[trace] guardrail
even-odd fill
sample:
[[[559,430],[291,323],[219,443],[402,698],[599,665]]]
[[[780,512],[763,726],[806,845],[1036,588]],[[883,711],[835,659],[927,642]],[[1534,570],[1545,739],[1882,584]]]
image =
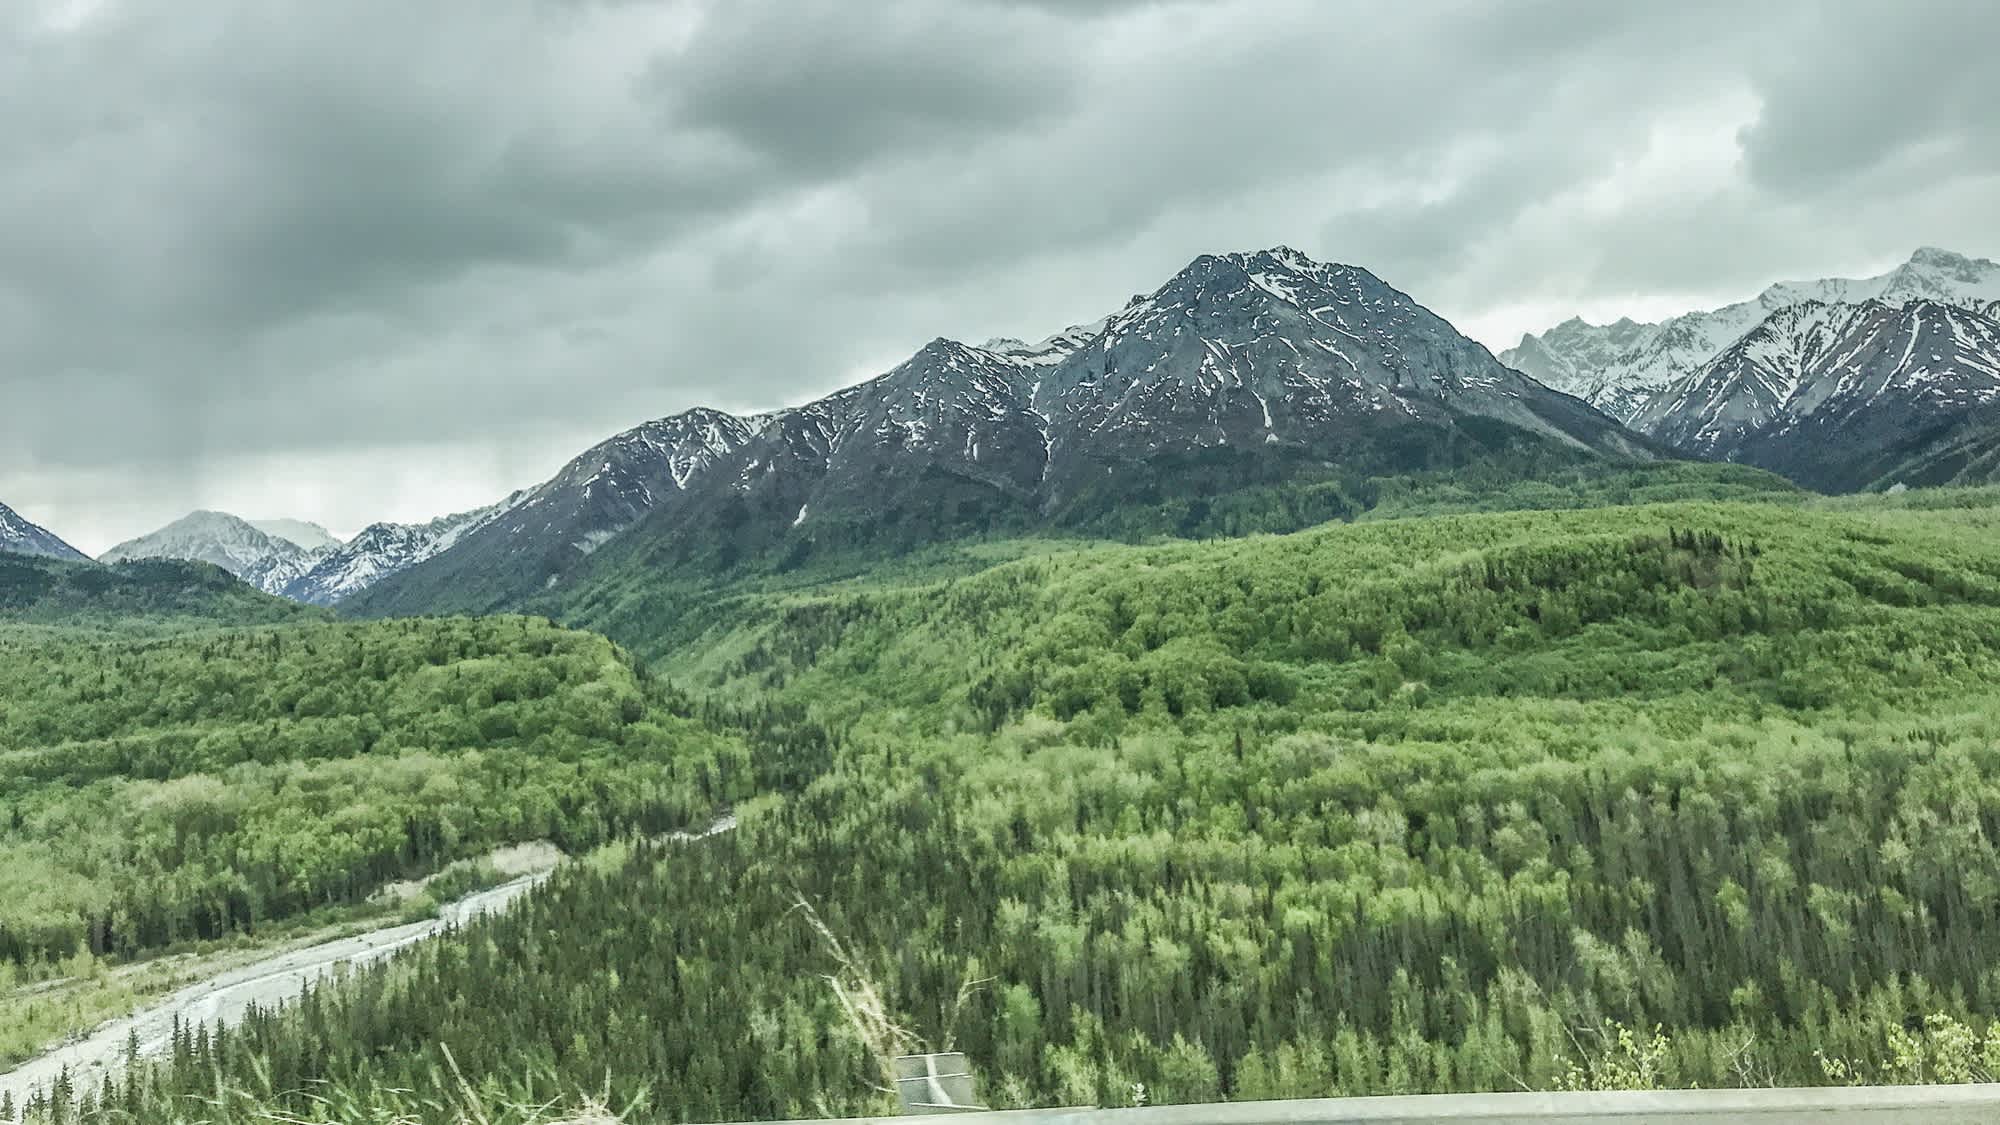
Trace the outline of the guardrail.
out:
[[[1391,1125],[1395,1123],[1448,1122],[1460,1125],[1533,1125],[1544,1122],[1683,1125],[1703,1121],[1746,1121],[1758,1125],[1843,1125],[1862,1123],[1912,1122],[1927,1125],[1995,1125],[2000,1122],[2000,1083],[1942,1086],[1846,1087],[1640,1092],[1521,1093],[1401,1096],[1227,1103],[1100,1110],[1094,1109],[995,1111],[848,1120],[838,1125],[1267,1125]]]

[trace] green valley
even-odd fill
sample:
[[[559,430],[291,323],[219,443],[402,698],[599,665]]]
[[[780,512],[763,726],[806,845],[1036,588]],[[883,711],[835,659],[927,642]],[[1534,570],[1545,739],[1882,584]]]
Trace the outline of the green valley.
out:
[[[602,1092],[633,1122],[879,1113],[882,1053],[924,1046],[967,1050],[996,1105],[1104,1104],[1456,1090],[1962,1080],[2000,1070],[2000,966],[1982,936],[2000,925],[2000,693],[2000,492],[1961,491],[1833,501],[1702,502],[1387,519],[1216,543],[987,543],[820,587],[748,584],[710,602],[653,661],[675,686],[706,781],[576,831],[559,816],[534,829],[625,843],[561,873],[522,907],[210,1040],[191,1035],[160,1065],[91,1098],[152,1121],[199,1095],[225,1120],[330,1111],[314,1090],[336,1089],[351,1113],[451,1114],[469,1096],[493,1106]],[[537,639],[620,666],[610,646],[515,619],[479,624],[381,623],[376,641],[417,661],[428,629]],[[740,827],[711,840],[659,846],[642,838],[723,798],[739,801]],[[369,668],[367,644],[325,626],[325,650]],[[850,1003],[874,990],[887,1022],[856,1021]],[[409,845],[386,831],[385,873]]]
[[[10,979],[31,982],[79,954],[116,960],[272,928],[309,913],[358,903],[386,882],[425,874],[503,844],[544,839],[576,852],[631,833],[656,833],[702,821],[751,784],[738,746],[674,715],[675,701],[608,641],[522,617],[352,625],[318,621],[289,626],[181,631],[141,639],[83,628],[0,627],[0,869],[0,959]]]
[[[1073,1124],[1359,1119],[2000,1119],[2000,302],[1996,4],[1373,4],[1259,0],[466,0],[446,4],[29,0],[0,6],[0,258],[0,1125],[833,1125],[988,1108]]]

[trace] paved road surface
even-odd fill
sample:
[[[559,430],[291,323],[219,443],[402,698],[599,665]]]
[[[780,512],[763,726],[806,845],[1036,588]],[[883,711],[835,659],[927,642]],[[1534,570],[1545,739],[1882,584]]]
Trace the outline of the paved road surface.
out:
[[[83,1038],[35,1058],[0,1076],[0,1092],[11,1093],[19,1106],[31,1090],[47,1087],[67,1066],[78,1087],[99,1084],[106,1073],[122,1063],[129,1036],[136,1030],[142,1057],[156,1054],[169,1046],[175,1018],[184,1024],[237,1022],[250,1006],[270,1007],[296,998],[305,986],[339,969],[364,966],[481,914],[502,910],[549,875],[561,853],[511,849],[523,863],[540,867],[496,887],[475,893],[441,908],[436,917],[276,955],[185,988],[131,1016],[107,1022]],[[727,812],[701,831],[669,833],[663,841],[682,842],[705,839],[735,829],[738,818]]]
[[[67,1066],[80,1087],[101,1082],[106,1070],[121,1064],[130,1035],[136,1030],[142,1056],[158,1053],[169,1045],[175,1017],[183,1023],[235,1022],[252,1005],[268,1007],[297,998],[303,987],[337,969],[364,966],[478,915],[502,909],[549,875],[544,869],[445,905],[436,918],[374,931],[276,955],[185,988],[127,1018],[109,1021],[84,1038],[38,1057],[0,1077],[0,1092],[11,1092],[18,1105],[32,1089],[45,1088]]]

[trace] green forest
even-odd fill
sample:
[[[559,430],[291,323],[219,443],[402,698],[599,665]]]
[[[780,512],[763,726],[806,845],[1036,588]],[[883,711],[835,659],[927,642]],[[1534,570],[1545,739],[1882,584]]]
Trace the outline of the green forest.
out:
[[[357,901],[386,881],[427,873],[500,844],[543,838],[575,851],[623,836],[683,827],[749,788],[738,746],[672,714],[672,700],[609,641],[522,617],[196,631],[138,640],[85,632],[0,628],[0,957],[23,980],[77,952],[124,957],[229,934],[324,906]]]
[[[881,1059],[913,1048],[965,1050],[994,1106],[1109,1105],[1443,1091],[1970,1081],[2000,1071],[2000,489],[1956,490],[1829,502],[1794,496],[1383,518],[1216,542],[984,542],[807,582],[761,576],[710,588],[600,589],[551,612],[613,640],[526,618],[291,624],[140,639],[42,628],[3,635],[0,848],[0,954],[27,965],[85,946],[121,954],[311,906],[508,839],[549,838],[590,859],[564,868],[520,906],[220,1033],[189,1028],[159,1061],[28,1109],[41,1121],[532,1120],[497,1110],[599,1099],[631,1123],[893,1113]],[[736,829],[698,841],[660,839],[729,807]]]
[[[111,565],[64,561],[0,552],[0,624],[28,624],[154,634],[204,626],[266,624],[324,618],[323,612],[265,595],[208,563],[156,559],[130,560]]]

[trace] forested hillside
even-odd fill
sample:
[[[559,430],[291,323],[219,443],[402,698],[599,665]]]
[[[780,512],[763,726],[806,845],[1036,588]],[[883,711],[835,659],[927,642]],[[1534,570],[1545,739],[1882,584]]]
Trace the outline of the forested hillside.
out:
[[[263,594],[215,566],[203,563],[157,559],[135,560],[107,566],[0,552],[0,624],[83,625],[132,631],[157,631],[194,626],[265,624],[316,619],[317,611]]]
[[[1326,469],[1316,484],[1272,483],[1193,498],[1166,487],[1067,528],[1045,528],[1033,539],[1007,538],[988,529],[959,528],[959,534],[901,553],[859,548],[820,527],[777,557],[719,547],[700,557],[652,552],[645,537],[614,541],[598,552],[574,580],[557,584],[526,603],[525,610],[605,633],[648,657],[678,657],[707,650],[706,630],[739,621],[762,594],[899,583],[971,573],[1008,558],[1087,548],[1110,542],[1164,542],[1291,532],[1333,521],[1378,521],[1450,513],[1569,509],[1692,500],[1799,500],[1805,495],[1784,480],[1760,469],[1731,465],[1668,462],[1635,465],[1591,463],[1524,474],[1520,465],[1492,464],[1454,474],[1418,474],[1362,478]]]
[[[877,1054],[919,1044],[967,1050],[996,1105],[1038,1105],[1580,1086],[1955,1081],[2000,1071],[2000,851],[2000,509],[1992,492],[1828,505],[1703,504],[1458,516],[1351,525],[1237,542],[1038,551],[974,575],[808,593],[747,593],[662,665],[714,723],[803,707],[835,734],[752,762],[756,784],[778,795],[749,804],[737,833],[568,870],[523,908],[225,1037],[188,1037],[166,1065],[100,1095],[150,1121],[199,1093],[222,1121],[305,1103],[323,1078],[346,1099],[435,1117],[462,1096],[451,1061],[493,1102],[605,1090],[633,1122],[738,1119],[884,1111]],[[834,988],[863,996],[867,978],[897,1027],[861,1034]]]
[[[32,980],[39,967],[80,951],[122,957],[237,932],[317,907],[357,901],[386,881],[419,875],[500,844],[540,838],[577,850],[629,833],[659,832],[697,822],[753,784],[738,746],[669,713],[672,700],[609,642],[528,618],[352,624],[315,623],[132,640],[96,631],[0,628],[0,968],[12,963]]]

